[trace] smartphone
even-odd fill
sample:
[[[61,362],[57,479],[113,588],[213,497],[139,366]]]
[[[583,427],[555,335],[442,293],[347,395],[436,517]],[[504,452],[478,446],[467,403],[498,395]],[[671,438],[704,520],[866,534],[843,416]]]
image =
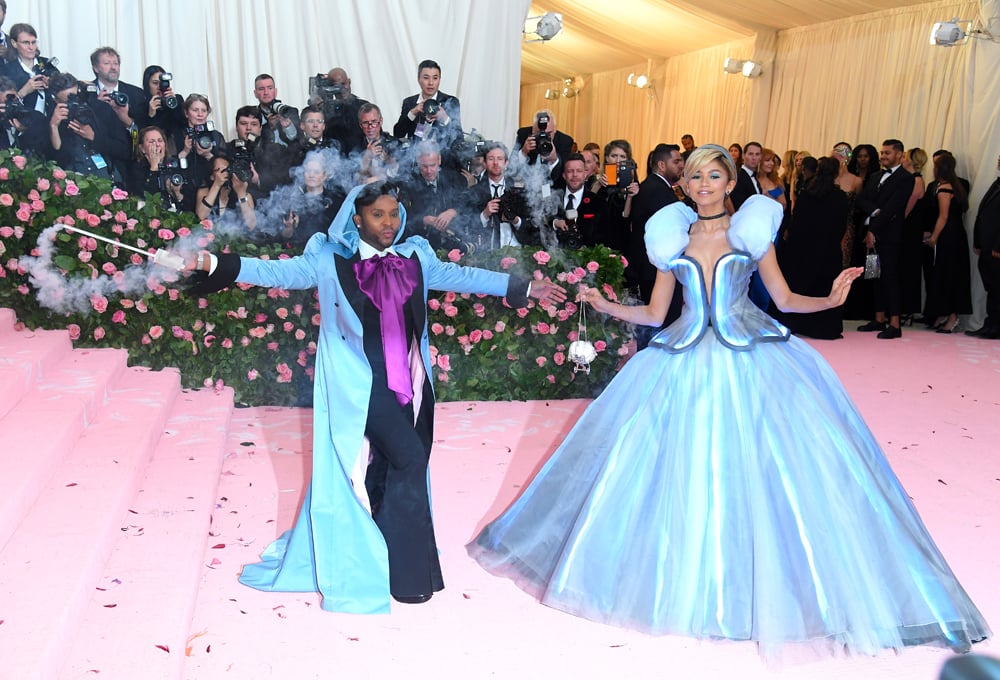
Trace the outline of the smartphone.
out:
[[[613,186],[617,185],[617,178],[618,168],[617,164],[613,163],[609,163],[604,165],[604,171],[607,178],[608,186]]]

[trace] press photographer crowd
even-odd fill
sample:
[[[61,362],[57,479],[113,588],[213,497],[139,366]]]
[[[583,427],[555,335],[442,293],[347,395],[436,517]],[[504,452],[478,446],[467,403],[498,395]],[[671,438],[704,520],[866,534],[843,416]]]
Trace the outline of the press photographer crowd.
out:
[[[434,60],[421,61],[415,71],[420,92],[403,98],[391,130],[384,123],[382,108],[355,95],[348,72],[338,67],[309,78],[309,100],[302,109],[279,100],[276,79],[262,72],[251,88],[257,103],[236,110],[234,139],[227,140],[211,119],[212,107],[206,95],[176,93],[171,72],[158,64],[146,67],[139,87],[120,81],[120,55],[110,46],[91,53],[92,80],[59,71],[57,59],[39,56],[36,31],[26,23],[11,25],[0,73],[0,148],[18,148],[27,155],[56,161],[63,169],[106,178],[134,195],[147,195],[171,210],[189,211],[260,241],[300,249],[313,234],[325,231],[353,185],[388,178],[399,185],[407,213],[406,236],[422,235],[436,248],[466,253],[522,244],[573,249],[600,243],[623,253],[628,261],[626,276],[638,299],[648,302],[656,272],[645,255],[645,223],[659,209],[678,200],[692,204],[681,185],[685,158],[696,146],[691,134],[683,135],[680,145],[659,143],[639,166],[626,139],[579,147],[548,110],[537,111],[530,123],[516,131],[512,148],[463,128],[459,98],[440,92],[441,68]],[[858,329],[888,340],[902,336],[901,328],[918,320],[943,333],[959,330],[961,315],[972,314],[969,244],[962,219],[968,205],[969,183],[956,175],[956,159],[947,149],[934,152],[932,181],[923,181],[928,153],[887,138],[880,148],[839,142],[818,159],[805,151],[778,153],[756,142],[729,146],[739,177],[726,206],[731,214],[753,193],[764,193],[785,206],[785,220],[776,243],[777,257],[793,291],[822,296],[841,267],[869,264],[868,281],[856,284],[845,307],[817,314],[779,314],[761,288],[754,300],[799,334],[822,338],[841,337],[844,319],[872,319]],[[1000,339],[1000,186],[993,186],[982,202],[972,241],[988,300],[986,324],[968,334]],[[678,294],[668,322],[680,311]]]

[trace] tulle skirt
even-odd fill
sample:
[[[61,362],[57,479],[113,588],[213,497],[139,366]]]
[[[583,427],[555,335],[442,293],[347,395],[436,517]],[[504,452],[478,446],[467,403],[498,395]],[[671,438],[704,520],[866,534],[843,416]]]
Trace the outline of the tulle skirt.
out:
[[[828,364],[801,340],[759,344],[747,352],[724,347],[710,331],[695,348],[677,355],[652,346],[636,355],[587,411],[519,498],[468,546],[470,554],[489,572],[510,578],[545,604],[592,620],[652,633],[756,641],[764,658],[776,658],[793,642],[864,655],[915,644],[935,644],[962,651],[991,632],[942,557],[871,433]]]

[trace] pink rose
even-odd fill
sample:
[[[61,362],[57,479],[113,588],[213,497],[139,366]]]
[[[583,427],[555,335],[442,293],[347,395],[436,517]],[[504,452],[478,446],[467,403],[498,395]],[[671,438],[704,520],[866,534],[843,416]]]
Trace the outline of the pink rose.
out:
[[[144,333],[140,341],[142,345],[149,345],[153,342],[152,341],[149,335]]]
[[[179,339],[184,337],[184,331],[181,327],[174,325],[176,326],[172,326],[171,331],[174,337]]]
[[[537,326],[537,333],[543,335],[547,335],[550,331],[550,325],[544,322],[539,322]]]
[[[110,275],[114,274],[117,269],[115,265],[111,262],[107,262],[102,265],[101,269],[105,274]]]
[[[46,178],[42,177],[37,179],[37,187],[39,191],[46,191],[50,189],[50,181]]]
[[[208,300],[205,298],[199,298],[197,305],[199,309],[206,309],[208,306]]]
[[[483,335],[481,330],[475,329],[468,335],[472,343],[477,343],[481,341]]]
[[[591,261],[587,263],[586,268],[590,273],[596,273],[599,269],[599,264],[595,261]]]
[[[547,360],[545,356],[540,356],[535,359],[535,363],[540,367],[543,367],[547,362]]]
[[[551,257],[546,251],[537,251],[533,256],[536,262],[541,265],[547,264],[550,261]]]
[[[314,314],[312,317],[311,321],[312,325],[316,326],[320,326],[321,317],[320,314]]]
[[[463,347],[467,347],[471,345],[471,342],[468,335],[462,335],[457,338],[458,343]]]
[[[481,318],[485,318],[485,306],[480,303],[475,303],[473,306],[473,311],[477,317]]]
[[[502,321],[498,321],[494,326],[494,330],[499,333],[500,333],[504,332],[506,328],[506,324]]]
[[[628,266],[628,262],[627,260],[624,256],[620,256],[620,260],[621,260],[623,266],[626,267]]]
[[[259,374],[257,370],[256,369],[252,369],[247,373],[247,377],[249,381],[253,381],[257,379]]]
[[[137,254],[132,254],[129,259],[133,265],[140,265],[146,260],[141,255]]]
[[[259,323],[257,324],[264,323],[267,319],[267,315],[263,313],[260,313],[256,314],[254,319],[255,323]]]
[[[103,194],[99,199],[99,204],[102,206],[107,206],[111,204],[112,200],[111,196],[107,194]]]
[[[598,340],[594,343],[594,347],[597,352],[605,351],[607,345],[605,341]]]
[[[576,331],[570,331],[567,335],[567,337],[570,342],[574,342],[578,340],[578,332]]]
[[[257,326],[248,330],[248,334],[252,337],[260,339],[266,336],[267,332],[265,328],[261,326]]]
[[[133,300],[126,298],[122,298],[119,303],[123,308],[128,309],[134,308],[135,304]]]
[[[267,344],[266,346],[269,351],[275,352],[279,349],[279,344],[273,341],[268,343]]]
[[[453,326],[449,325],[446,325],[444,331],[446,336],[447,336],[451,337],[455,335],[456,331],[456,330]]]
[[[438,380],[441,382],[445,383],[449,382],[449,377],[447,373],[439,373],[438,376]]]
[[[118,324],[126,324],[126,313],[122,310],[117,310],[112,316],[112,322]]]
[[[36,199],[31,201],[31,210],[35,213],[44,211],[45,207],[45,203],[42,200]]]
[[[86,221],[90,227],[98,227],[101,221],[99,217],[95,214],[88,214],[86,217]]]
[[[286,319],[288,316],[288,311],[286,307],[281,307],[275,310],[276,316],[281,319]]]
[[[461,259],[462,255],[458,249],[453,249],[448,252],[447,256],[450,262],[457,262]]]
[[[433,323],[430,328],[431,332],[435,335],[440,335],[444,330],[443,326],[439,323]]]
[[[445,303],[453,303],[457,297],[455,293],[451,291],[447,291],[445,295],[444,300]]]
[[[116,222],[121,223],[126,223],[128,219],[127,214],[123,211],[120,210],[116,212],[114,217]]]
[[[307,353],[304,351],[300,351],[297,356],[296,363],[303,367],[305,367],[307,363]]]
[[[105,337],[106,333],[105,329],[101,325],[94,330],[93,335],[94,339],[98,341],[102,340]]]
[[[78,340],[80,336],[81,330],[80,326],[76,324],[68,324],[67,329],[71,340]]]
[[[222,342],[221,344],[224,349],[230,349],[233,347],[233,343],[231,339],[229,338],[225,338]]]
[[[306,336],[305,331],[301,329],[297,329],[294,334],[294,337],[298,340],[303,340]]]
[[[8,168],[4,167],[0,167],[0,180],[5,180],[9,179],[9,172]]]
[[[550,374],[546,376],[546,378],[549,382],[550,383],[554,384],[555,380],[555,379],[554,375]]]
[[[8,238],[14,234],[14,229],[9,226],[2,226],[0,229],[0,237]]]
[[[303,308],[301,304],[297,304],[293,306],[292,312],[296,315],[301,315],[302,313]]]
[[[186,237],[191,234],[191,230],[187,227],[181,227],[177,229],[177,235],[182,237]]]
[[[516,258],[510,257],[503,257],[500,262],[501,268],[506,270],[511,266],[517,263]]]
[[[174,239],[175,235],[174,232],[168,229],[159,229],[157,233],[158,237],[164,240],[168,241]]]
[[[527,308],[520,308],[516,310],[517,317],[524,318],[528,315],[529,311]]]
[[[21,155],[17,155],[11,158],[12,163],[20,170],[22,170],[26,167],[27,158]]]
[[[562,366],[565,361],[565,354],[562,352],[556,352],[553,356],[554,363],[558,366]]]
[[[12,206],[14,201],[12,196],[8,193],[3,193],[5,194],[0,195],[0,205],[5,206],[3,207],[8,207]]]
[[[65,171],[60,168],[55,168],[53,171],[53,178],[57,180],[64,180],[67,176]]]
[[[168,297],[171,301],[175,301],[179,299],[179,291],[175,289],[170,289],[168,292]]]
[[[437,364],[442,370],[446,371],[450,370],[450,356],[445,354],[446,355],[439,355],[437,358]]]
[[[79,187],[75,183],[71,182],[67,182],[65,191],[66,195],[71,197],[79,195]]]
[[[30,290],[27,285],[22,284],[17,287],[18,292],[23,295],[28,295],[28,294]]]
[[[444,310],[445,315],[450,318],[454,318],[458,313],[458,309],[452,305],[447,305]]]
[[[128,197],[128,193],[116,187],[112,189],[112,197],[116,200],[123,200]]]
[[[432,311],[436,311],[440,308],[440,304],[441,304],[439,300],[435,298],[428,299],[428,306]]]
[[[105,296],[101,295],[93,295],[90,300],[93,309],[99,313],[104,313],[107,309],[108,304],[108,300]]]
[[[294,324],[288,321],[284,322],[282,327],[284,332],[288,333],[295,329],[294,328]]]
[[[16,212],[16,216],[20,221],[25,222],[29,221],[31,216],[30,206],[24,202]]]
[[[508,353],[506,358],[510,361],[516,361],[518,357],[514,354],[512,353]]]
[[[488,329],[482,331],[482,335],[483,339],[487,340],[491,340],[493,337],[493,332]]]
[[[282,383],[290,383],[293,375],[291,370],[286,363],[281,363],[276,368],[278,375],[277,382]]]
[[[136,308],[139,312],[144,314],[147,312],[148,308],[146,304],[143,300],[136,301]]]

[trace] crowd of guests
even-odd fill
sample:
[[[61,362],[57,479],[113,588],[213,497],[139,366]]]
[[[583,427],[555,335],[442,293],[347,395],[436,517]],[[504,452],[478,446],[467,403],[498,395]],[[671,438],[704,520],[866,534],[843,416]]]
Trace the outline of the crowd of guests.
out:
[[[579,146],[546,109],[515,132],[513,148],[463,131],[460,99],[440,91],[441,67],[429,59],[416,67],[418,93],[403,98],[390,133],[379,106],[354,94],[349,74],[340,66],[310,80],[310,99],[302,109],[281,102],[274,76],[260,73],[252,83],[256,104],[239,107],[234,118],[236,137],[229,140],[214,126],[208,97],[174,92],[171,73],[157,64],[145,68],[140,87],[120,81],[121,58],[113,47],[100,47],[91,54],[92,81],[61,72],[38,52],[36,31],[28,24],[14,24],[0,49],[0,146],[58,162],[65,169],[108,178],[131,193],[160,199],[165,207],[232,224],[255,238],[301,248],[312,234],[325,231],[352,185],[389,178],[401,186],[407,213],[406,236],[424,235],[434,247],[465,252],[520,245],[571,248],[602,244],[626,254],[626,278],[637,299],[648,302],[656,272],[645,255],[645,224],[658,209],[677,201],[691,202],[679,185],[686,157],[697,147],[692,134],[683,135],[680,145],[659,143],[640,166],[625,138]],[[841,268],[879,260],[879,276],[856,284],[845,308],[816,314],[781,314],[770,304],[763,286],[752,286],[751,297],[798,333],[819,338],[841,337],[843,318],[871,318],[861,329],[885,339],[900,338],[902,326],[920,321],[945,334],[959,329],[959,316],[971,313],[970,268],[963,216],[968,207],[969,182],[955,175],[956,159],[948,150],[927,153],[890,138],[880,148],[839,142],[821,158],[799,149],[778,153],[754,141],[728,147],[740,173],[726,209],[732,214],[751,194],[764,194],[784,206],[786,218],[775,244],[780,265],[795,293],[821,296]],[[996,217],[977,222],[975,250],[985,252],[979,267],[988,290],[997,290]],[[973,333],[996,338],[1000,317],[991,307],[986,326]],[[677,290],[667,323],[679,314],[681,295]],[[0,23],[7,7],[0,1]]]

